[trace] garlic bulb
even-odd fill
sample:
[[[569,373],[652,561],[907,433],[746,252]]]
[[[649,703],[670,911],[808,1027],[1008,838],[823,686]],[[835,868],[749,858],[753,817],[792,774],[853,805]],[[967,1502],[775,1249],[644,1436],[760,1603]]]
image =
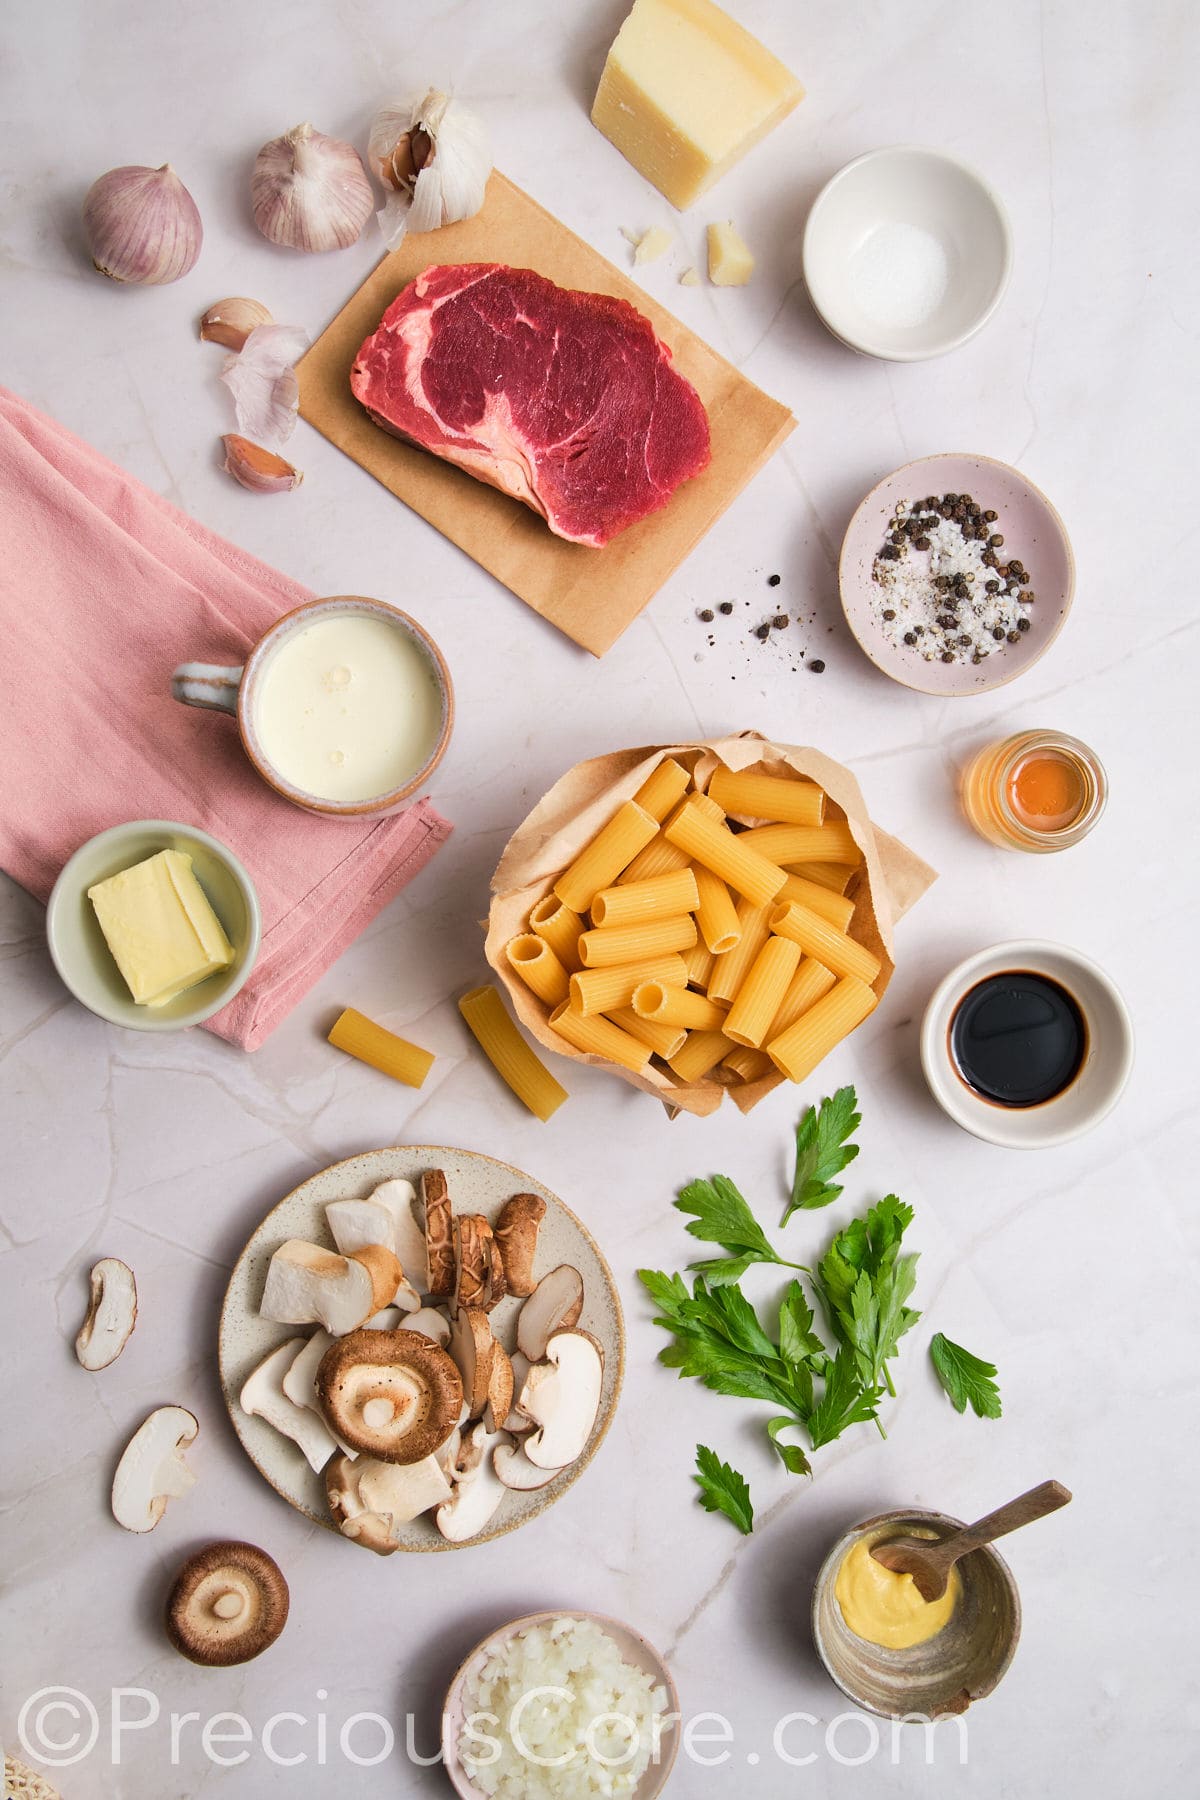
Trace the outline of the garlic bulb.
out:
[[[199,334],[202,341],[216,342],[233,351],[240,351],[252,331],[259,326],[271,324],[273,320],[269,310],[261,303],[245,297],[231,297],[216,303],[208,308],[200,321]]]
[[[372,124],[368,152],[369,165],[389,194],[377,218],[388,249],[395,249],[408,231],[422,233],[475,215],[482,208],[492,163],[489,135],[482,119],[439,90],[431,89],[420,101],[383,107]]]
[[[299,485],[303,479],[302,473],[281,457],[237,434],[227,434],[222,439],[226,452],[225,469],[244,487],[253,492],[270,492],[287,491]]]
[[[251,179],[251,203],[256,224],[265,237],[275,243],[307,251],[326,251],[346,247],[358,239],[374,201],[359,155],[350,144],[323,134],[306,122],[264,145],[258,154]]]
[[[260,445],[282,443],[293,433],[299,399],[299,387],[293,366],[309,346],[308,336],[301,328],[270,323],[251,329],[240,352],[227,357],[220,377],[233,395],[237,430]]]
[[[95,267],[103,274],[122,283],[154,285],[173,282],[189,272],[199,256],[204,234],[196,203],[168,163],[157,169],[138,166],[117,167],[96,180],[88,191],[83,208],[83,222],[88,245]]]

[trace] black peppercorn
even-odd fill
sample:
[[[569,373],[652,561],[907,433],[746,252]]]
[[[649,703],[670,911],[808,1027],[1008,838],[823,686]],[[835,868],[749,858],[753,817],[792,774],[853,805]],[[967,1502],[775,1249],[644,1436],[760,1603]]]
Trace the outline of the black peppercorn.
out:
[[[994,594],[998,592],[1000,587],[999,581],[992,579],[985,582],[985,591],[990,594]]]
[[[984,566],[992,568],[996,568],[998,564],[998,560],[994,552],[987,548],[982,554],[981,560]]]
[[[754,635],[759,641],[764,641],[769,637],[770,631],[770,624],[764,623],[755,628]]]
[[[724,615],[730,615],[733,610],[733,602],[726,601],[720,604],[718,610]]]
[[[781,581],[781,577],[778,573],[768,576],[768,586],[775,587],[779,585]]]
[[[904,634],[904,640],[905,644],[912,645],[916,644],[916,635],[914,631],[909,631]]]
[[[998,548],[1002,546],[1004,542],[1003,536],[998,533],[992,533],[988,540],[989,546],[993,548]]]
[[[825,662],[820,659],[814,659],[808,663],[809,671],[819,674],[824,672],[826,667]]]
[[[1017,630],[1022,633],[1030,630],[1030,620],[1026,618],[1020,618],[1017,623]]]
[[[701,621],[706,623],[714,621],[714,613],[712,609],[705,608],[699,611],[698,617]]]
[[[894,609],[885,609],[882,613],[882,619],[887,622],[891,622],[895,620],[896,614]]]
[[[996,522],[998,518],[998,513],[994,510],[985,510],[982,516],[988,523]]]
[[[931,547],[931,543],[929,537],[922,535],[913,537],[913,547],[920,551],[928,551]]]
[[[993,638],[998,641],[1003,641],[1005,635],[1005,631],[1003,627],[998,626],[993,628],[991,634]]]
[[[955,659],[953,651],[949,650],[945,650],[941,654],[940,660],[944,663],[953,663]]]
[[[1028,605],[1035,603],[1037,597],[1035,592],[1030,590],[1023,593],[1020,597],[1023,603]]]
[[[896,547],[889,543],[883,546],[879,554],[881,559],[887,561],[895,561],[899,560],[899,552]]]
[[[1010,643],[1015,643],[1019,641],[1019,631],[1014,629],[1007,634],[1007,641]]]

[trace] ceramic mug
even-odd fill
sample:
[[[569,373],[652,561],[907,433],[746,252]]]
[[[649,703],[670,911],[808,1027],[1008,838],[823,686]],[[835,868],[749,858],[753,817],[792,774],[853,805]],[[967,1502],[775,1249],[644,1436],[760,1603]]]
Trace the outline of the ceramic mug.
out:
[[[440,649],[420,625],[407,614],[385,602],[360,596],[340,596],[312,601],[279,618],[253,646],[243,666],[225,666],[194,662],[179,665],[171,679],[172,696],[182,704],[235,716],[245,754],[259,775],[281,796],[309,812],[334,817],[384,816],[399,809],[426,781],[446,753],[454,720],[454,700],[450,673]],[[383,619],[418,649],[441,705],[433,746],[420,764],[387,791],[366,798],[332,799],[298,785],[280,770],[265,749],[257,715],[264,675],[276,652],[295,633],[318,622],[347,614]]]

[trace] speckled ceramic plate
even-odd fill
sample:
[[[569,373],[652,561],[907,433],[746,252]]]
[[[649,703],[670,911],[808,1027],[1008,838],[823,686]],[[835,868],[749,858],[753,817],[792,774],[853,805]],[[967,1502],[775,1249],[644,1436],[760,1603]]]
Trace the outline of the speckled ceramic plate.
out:
[[[1015,679],[1031,668],[1058,636],[1072,604],[1075,584],[1074,557],[1064,524],[1048,498],[1017,469],[982,455],[942,454],[904,465],[871,490],[852,517],[842,546],[839,568],[841,600],[848,624],[864,653],[884,674],[913,689],[947,698],[987,692]],[[925,661],[918,648],[892,644],[883,634],[883,591],[873,579],[873,566],[899,503],[947,493],[969,493],[982,507],[997,510],[996,529],[1005,537],[1005,553],[1019,557],[1028,570],[1036,600],[1030,610],[1031,627],[1015,645],[1002,644],[981,663]]]
[[[220,1322],[219,1357],[222,1390],[235,1429],[248,1455],[271,1486],[294,1507],[339,1536],[328,1514],[323,1476],[314,1473],[298,1448],[261,1419],[244,1414],[237,1399],[247,1375],[282,1341],[312,1329],[263,1320],[258,1311],[271,1255],[289,1237],[334,1247],[323,1210],[331,1201],[367,1197],[382,1181],[403,1177],[417,1183],[423,1170],[444,1169],[455,1213],[479,1212],[493,1220],[506,1199],[520,1191],[538,1194],[548,1207],[539,1232],[535,1273],[539,1277],[563,1262],[578,1268],[584,1282],[584,1305],[579,1324],[596,1338],[604,1351],[604,1375],[597,1421],[585,1452],[541,1490],[510,1493],[483,1533],[461,1546],[443,1540],[431,1518],[419,1518],[402,1529],[401,1550],[445,1551],[487,1542],[526,1523],[556,1501],[587,1467],[607,1431],[617,1403],[624,1367],[624,1331],[620,1304],[611,1270],[584,1226],[552,1192],[516,1168],[479,1153],[432,1146],[407,1146],[366,1152],[325,1169],[295,1189],[266,1216],[241,1253],[228,1285]],[[490,1314],[497,1338],[510,1348],[521,1301],[510,1296]]]

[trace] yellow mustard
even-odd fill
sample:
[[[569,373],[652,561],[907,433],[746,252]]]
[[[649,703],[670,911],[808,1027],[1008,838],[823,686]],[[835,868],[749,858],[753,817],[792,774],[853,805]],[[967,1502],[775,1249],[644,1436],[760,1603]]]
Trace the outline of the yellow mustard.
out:
[[[871,1543],[859,1538],[843,1558],[836,1577],[835,1591],[846,1625],[857,1636],[887,1649],[907,1649],[928,1641],[945,1627],[952,1615],[960,1593],[958,1570],[952,1568],[945,1594],[938,1601],[926,1602],[910,1574],[888,1570],[871,1555]]]

